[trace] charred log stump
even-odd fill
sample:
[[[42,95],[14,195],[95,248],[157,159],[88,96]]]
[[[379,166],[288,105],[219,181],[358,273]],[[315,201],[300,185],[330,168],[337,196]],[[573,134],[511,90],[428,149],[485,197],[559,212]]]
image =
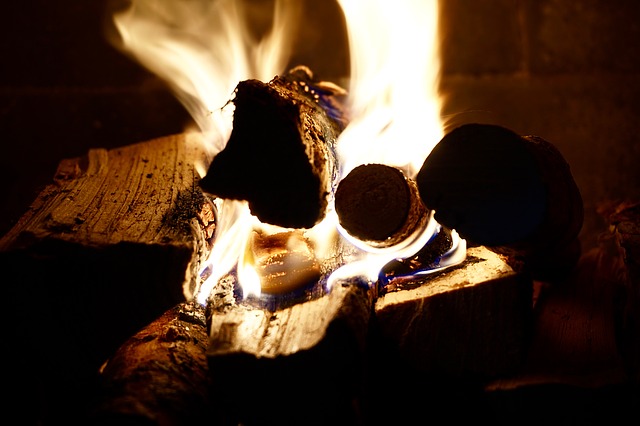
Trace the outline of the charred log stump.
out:
[[[232,134],[224,149],[215,156],[200,184],[205,191],[221,198],[247,200],[252,213],[265,223],[292,228],[311,228],[324,217],[328,203],[334,192],[337,181],[337,167],[334,148],[337,137],[344,128],[346,118],[340,103],[346,92],[331,83],[314,81],[310,70],[304,67],[297,67],[284,76],[278,76],[268,83],[255,80],[242,81],[237,85],[233,102],[235,106]]]
[[[583,207],[581,195],[573,179],[569,166],[560,153],[552,144],[537,136],[520,136],[508,129],[496,125],[468,124],[452,130],[437,144],[424,162],[416,178],[420,194],[427,208],[435,210],[435,220],[455,231],[474,244],[483,245],[504,256],[517,269],[525,269],[537,279],[553,281],[568,275],[580,256],[579,233],[583,223]]]
[[[15,280],[15,285],[7,286],[9,309],[5,311],[5,322],[22,317],[24,332],[10,328],[11,340],[23,350],[7,352],[12,361],[6,365],[24,365],[24,369],[12,368],[5,377],[18,390],[11,395],[29,404],[19,412],[35,416],[45,423],[63,418],[67,420],[79,415],[101,364],[128,337],[196,290],[200,282],[198,272],[208,255],[215,226],[215,209],[200,189],[194,163],[207,161],[199,137],[179,134],[111,150],[97,149],[90,151],[86,157],[64,160],[60,164],[53,183],[45,188],[15,226],[0,241],[0,266],[5,274]]]

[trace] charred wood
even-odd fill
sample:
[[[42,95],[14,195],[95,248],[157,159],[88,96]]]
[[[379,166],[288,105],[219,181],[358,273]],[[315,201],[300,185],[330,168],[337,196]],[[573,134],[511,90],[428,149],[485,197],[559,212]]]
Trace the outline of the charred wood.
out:
[[[220,198],[247,200],[252,213],[265,223],[291,228],[310,228],[324,218],[329,200],[337,183],[337,167],[334,146],[338,136],[344,128],[346,119],[340,103],[345,94],[344,90],[330,83],[314,81],[310,70],[305,67],[298,67],[283,76],[277,76],[267,84],[257,80],[242,81],[237,85],[233,102],[235,106],[232,134],[224,149],[213,158],[206,175],[200,183],[203,190]]]
[[[538,280],[552,280],[566,276],[575,265],[580,255],[579,233],[583,222],[583,205],[579,190],[573,179],[569,166],[556,147],[538,136],[520,136],[508,129],[496,125],[468,124],[459,127],[446,134],[425,160],[416,178],[420,194],[427,208],[435,210],[435,219],[440,223],[458,232],[460,236],[475,244],[484,245],[502,255],[517,269],[526,269]]]

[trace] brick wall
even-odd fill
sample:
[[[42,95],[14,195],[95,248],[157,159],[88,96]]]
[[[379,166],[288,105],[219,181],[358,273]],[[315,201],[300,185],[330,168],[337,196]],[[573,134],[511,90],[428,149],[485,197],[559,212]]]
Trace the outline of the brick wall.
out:
[[[585,224],[582,235],[583,244],[588,247],[597,243],[597,234],[606,228],[596,211],[599,205],[610,200],[640,197],[640,170],[636,164],[640,156],[640,143],[635,124],[640,114],[640,3],[632,1],[581,0],[577,1],[549,0],[444,0],[441,4],[443,78],[442,91],[446,96],[443,113],[451,126],[469,122],[483,122],[503,125],[523,135],[536,134],[555,144],[569,163],[585,202]]]
[[[640,3],[633,1],[576,0],[442,0],[441,7],[443,78],[441,88],[446,97],[442,112],[449,126],[472,122],[501,124],[521,134],[536,134],[556,144],[569,163],[585,200],[586,220],[582,241],[592,245],[604,225],[595,211],[598,204],[609,199],[640,197],[640,169],[635,164],[640,155],[640,142],[635,129],[640,110]],[[0,56],[0,135],[3,153],[0,157],[0,188],[4,197],[0,210],[0,233],[5,233],[36,196],[43,185],[50,183],[55,167],[61,159],[85,154],[89,148],[119,146],[182,131],[190,118],[162,82],[111,46],[104,33],[112,11],[125,5],[126,1],[27,0],[0,5]],[[291,64],[306,63],[322,78],[342,82],[348,75],[348,51],[339,9],[333,2],[304,0],[305,23],[300,30]]]

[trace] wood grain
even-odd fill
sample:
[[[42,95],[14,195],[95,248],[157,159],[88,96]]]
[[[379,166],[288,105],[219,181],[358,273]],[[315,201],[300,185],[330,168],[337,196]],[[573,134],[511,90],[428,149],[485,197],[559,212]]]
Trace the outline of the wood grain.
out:
[[[496,254],[482,246],[468,248],[466,260],[460,265],[452,267],[431,277],[415,281],[412,286],[384,294],[376,299],[374,308],[378,337],[386,346],[384,356],[395,357],[404,370],[449,377],[493,377],[514,372],[522,364],[526,350],[532,310],[532,282],[524,275],[517,273]]]
[[[210,240],[215,224],[215,211],[197,185],[196,163],[208,160],[199,137],[187,134],[178,134],[110,150],[92,148],[85,157],[62,160],[52,183],[43,190],[16,224],[0,241],[0,267],[11,284],[3,287],[9,302],[1,317],[7,324],[21,318],[22,327],[9,327],[7,338],[22,350],[6,352],[13,369],[6,374],[7,385],[17,390],[10,397],[19,400],[12,406],[27,403],[29,412],[41,421],[71,420],[82,414],[100,366],[130,336],[194,292],[199,284],[198,272],[210,249]]]

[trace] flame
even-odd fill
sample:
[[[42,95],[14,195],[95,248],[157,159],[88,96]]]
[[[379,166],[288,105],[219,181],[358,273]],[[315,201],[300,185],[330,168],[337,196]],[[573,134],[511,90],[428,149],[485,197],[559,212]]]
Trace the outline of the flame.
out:
[[[351,122],[338,139],[337,147],[342,178],[360,164],[376,163],[394,166],[404,171],[408,177],[414,178],[432,149],[444,135],[444,125],[440,116],[441,98],[438,92],[440,73],[438,42],[438,0],[402,0],[398,1],[376,0],[338,0],[345,17],[349,39],[351,66],[351,84],[349,89]],[[337,270],[331,277],[329,284],[354,276],[360,276],[369,281],[375,281],[381,268],[395,258],[412,256],[427,243],[438,227],[432,213],[427,227],[396,246],[379,250],[360,245],[363,255]],[[466,242],[454,234],[454,249],[442,266],[460,262],[460,253],[466,251]],[[360,244],[339,227],[341,234],[355,245]]]
[[[402,0],[398,1],[376,0],[338,0],[345,14],[349,39],[351,65],[350,108],[352,119],[348,127],[339,138],[338,149],[343,176],[360,164],[373,163],[385,164],[403,169],[409,177],[414,177],[428,155],[443,135],[443,125],[440,115],[440,99],[438,88],[440,72],[438,48],[438,0]]]
[[[120,36],[120,48],[167,82],[194,119],[211,154],[215,155],[224,148],[232,129],[232,105],[229,101],[238,82],[251,78],[267,81],[286,70],[302,2],[295,0],[275,0],[264,31],[258,34],[249,23],[249,17],[264,17],[254,9],[270,2],[222,0],[185,0],[181,1],[133,0],[129,8],[114,15],[114,22]],[[414,177],[431,150],[443,135],[443,125],[440,120],[439,65],[437,42],[438,0],[337,0],[344,14],[348,32],[352,73],[349,91],[350,123],[339,138],[337,148],[342,177],[359,164],[380,163],[400,168],[410,177]],[[260,294],[259,279],[251,266],[251,256],[247,254],[252,230],[268,227],[250,214],[246,201],[216,200],[218,210],[217,237],[207,265],[209,276],[201,286],[197,299],[203,305],[218,281],[235,268],[245,294]],[[424,246],[437,227],[432,214],[429,226],[398,247],[380,252],[361,247],[356,259],[333,273],[330,283],[359,274],[373,281],[384,263],[401,255],[409,256]],[[317,258],[328,256],[339,229],[337,216],[330,206],[325,219],[305,234],[313,240]]]
[[[191,115],[208,142],[208,146],[214,155],[224,147],[232,129],[232,116],[226,107],[237,82],[251,78],[267,81],[285,69],[292,47],[291,43],[301,11],[300,2],[295,0],[275,0],[272,26],[264,35],[256,35],[248,23],[247,15],[257,15],[251,8],[254,2],[231,0],[184,0],[180,1],[144,0],[132,0],[129,8],[114,15],[114,23],[122,40],[114,42],[124,51],[168,83],[176,95]]]

